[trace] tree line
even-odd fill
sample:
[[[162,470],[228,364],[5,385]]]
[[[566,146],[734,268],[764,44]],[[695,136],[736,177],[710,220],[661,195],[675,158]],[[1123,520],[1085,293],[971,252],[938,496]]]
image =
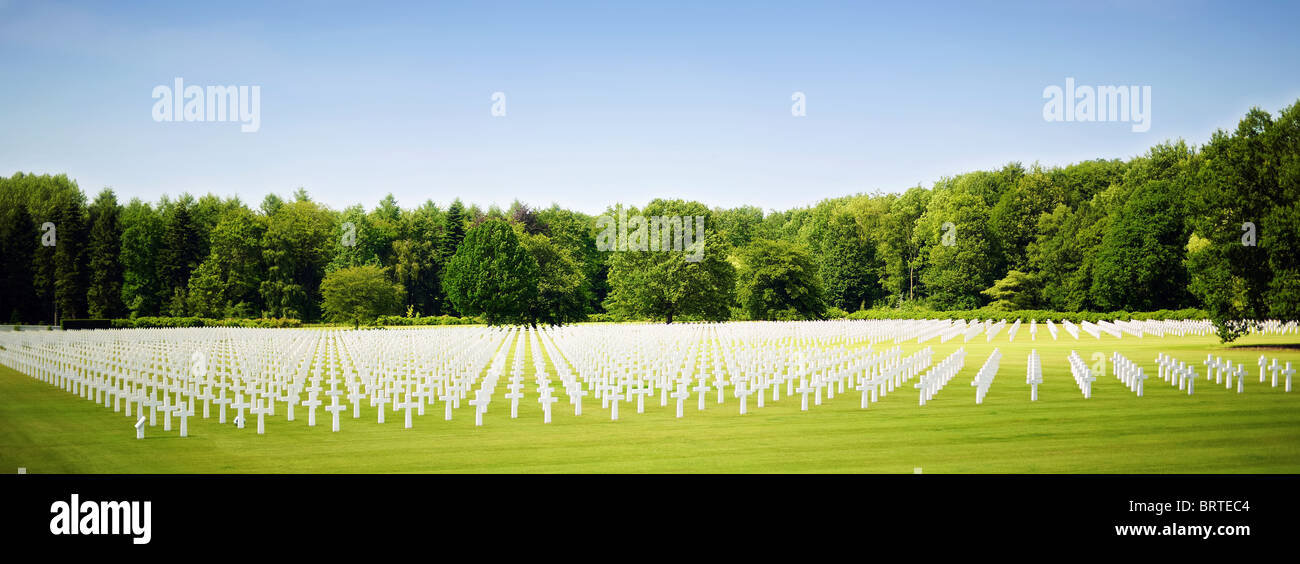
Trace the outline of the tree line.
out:
[[[871,308],[1044,310],[1083,312],[1202,308],[1231,339],[1255,319],[1297,319],[1300,302],[1300,103],[1275,115],[1252,108],[1233,131],[1218,131],[1199,149],[1180,141],[1162,143],[1129,160],[1094,160],[1056,168],[1010,163],[1000,169],[965,173],[898,193],[856,194],[782,212],[754,207],[712,208],[695,201],[655,200],[641,208],[608,209],[605,214],[704,217],[707,230],[701,261],[684,261],[680,253],[599,251],[597,217],[556,206],[538,209],[517,201],[507,209],[431,201],[405,209],[389,194],[368,211],[359,204],[333,211],[300,189],[286,199],[270,194],[255,208],[235,198],[206,195],[120,203],[112,189],[101,190],[91,202],[68,176],[18,174],[0,181],[0,320],[34,323],[66,318],[173,316],[363,321],[380,315],[481,317],[491,323],[564,323],[589,319],[721,320],[730,319],[813,319]]]

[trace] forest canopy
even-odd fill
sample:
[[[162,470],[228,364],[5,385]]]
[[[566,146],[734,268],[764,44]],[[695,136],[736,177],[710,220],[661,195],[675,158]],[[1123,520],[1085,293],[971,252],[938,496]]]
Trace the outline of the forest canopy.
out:
[[[1253,108],[1233,131],[1219,131],[1201,148],[1179,141],[1162,143],[1129,160],[1093,160],[1055,168],[1012,162],[996,170],[973,171],[895,193],[861,193],[782,211],[754,207],[720,208],[693,201],[652,200],[642,208],[609,208],[603,215],[704,217],[703,261],[663,252],[609,252],[598,249],[599,217],[553,205],[542,210],[517,201],[508,208],[468,206],[460,200],[403,207],[390,194],[368,210],[360,204],[333,210],[301,188],[287,198],[271,193],[256,208],[236,198],[182,194],[155,202],[121,201],[111,188],[89,197],[66,175],[15,174],[0,183],[0,321],[47,324],[61,319],[184,316],[212,318],[274,317],[313,321],[406,312],[408,316],[470,315],[502,323],[562,323],[588,319],[726,320],[816,318],[868,309],[969,310],[979,308],[1089,312],[1203,309],[1230,340],[1256,319],[1300,319],[1300,103],[1273,114]]]

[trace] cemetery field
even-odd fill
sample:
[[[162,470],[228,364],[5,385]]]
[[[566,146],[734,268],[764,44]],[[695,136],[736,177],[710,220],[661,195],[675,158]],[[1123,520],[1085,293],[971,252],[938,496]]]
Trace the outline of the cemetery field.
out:
[[[721,405],[710,392],[700,412],[695,394],[685,401],[684,417],[677,418],[674,400],[661,407],[658,395],[645,397],[645,413],[637,413],[635,401],[623,401],[617,422],[596,398],[588,397],[579,417],[567,401],[555,402],[552,422],[546,425],[532,382],[536,344],[505,342],[507,364],[522,352],[526,389],[514,420],[501,383],[479,426],[475,426],[474,408],[462,403],[449,422],[439,401],[405,430],[402,411],[389,411],[385,423],[376,422],[376,407],[363,403],[359,420],[344,412],[339,433],[331,432],[330,415],[322,410],[311,428],[301,406],[294,421],[285,421],[282,405],[265,423],[265,435],[198,416],[189,417],[188,438],[150,426],[143,441],[135,439],[134,418],[0,365],[0,472],[49,473],[913,473],[918,467],[925,473],[1300,473],[1300,394],[1259,382],[1258,357],[1300,365],[1300,338],[1295,335],[1251,335],[1225,346],[1212,336],[1070,336],[1063,331],[1057,341],[1041,330],[1033,342],[1024,329],[1011,344],[1005,331],[988,343],[983,334],[964,344],[960,336],[940,345],[936,338],[921,346],[913,339],[901,345],[903,356],[931,345],[935,364],[963,345],[967,354],[965,367],[922,407],[911,380],[862,410],[859,393],[850,388],[802,411],[800,394],[786,394],[758,409],[752,397],[743,416],[730,393]],[[1125,355],[1149,375],[1140,398],[1106,369],[1093,384],[1087,400],[1070,374],[1067,357],[1073,349],[1090,365],[1094,353]],[[1156,356],[1162,352],[1197,368],[1197,379],[1193,396],[1157,378]],[[1209,353],[1246,366],[1243,394],[1206,379],[1203,362]],[[980,406],[970,381],[996,346],[1002,353],[1000,368]],[[1042,357],[1043,380],[1034,403],[1026,381],[1026,356],[1032,348]]]

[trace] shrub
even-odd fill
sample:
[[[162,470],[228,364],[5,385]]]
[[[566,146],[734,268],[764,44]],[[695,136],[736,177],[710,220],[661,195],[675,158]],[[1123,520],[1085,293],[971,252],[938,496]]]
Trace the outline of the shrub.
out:
[[[376,320],[376,325],[385,326],[432,326],[455,325],[464,325],[481,324],[485,322],[482,319],[474,317],[456,317],[448,315],[421,317],[408,317],[392,315],[379,316]]]
[[[298,328],[302,326],[301,320],[288,318],[226,319],[216,319],[193,317],[140,317],[133,319],[112,319],[111,328],[173,328],[196,327],[232,327],[255,328]]]

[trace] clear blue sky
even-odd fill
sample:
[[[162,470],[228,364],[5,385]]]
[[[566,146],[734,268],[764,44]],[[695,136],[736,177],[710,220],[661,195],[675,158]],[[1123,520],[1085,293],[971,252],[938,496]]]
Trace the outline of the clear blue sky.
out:
[[[1251,105],[1274,112],[1300,98],[1300,3],[1095,1],[1007,3],[613,2],[480,2],[421,4],[342,3],[40,2],[0,0],[0,172],[68,173],[89,194],[112,186],[122,201],[188,192],[239,196],[254,206],[270,191],[286,195],[299,185],[336,209],[357,202],[369,208],[389,191],[405,206],[457,197],[486,206],[514,201],[598,211],[614,201],[641,203],[655,197],[684,197],[723,207],[744,204],[781,209],[857,192],[897,191],[961,172],[999,167],[1008,162],[1061,164],[1094,158],[1126,158],[1168,138],[1202,144],[1216,128],[1231,128]],[[243,134],[235,124],[157,123],[151,118],[152,90],[176,77],[196,85],[259,85],[262,91],[260,132]],[[1063,84],[1067,76],[1084,85],[1151,85],[1153,95],[1151,129],[1139,134],[1123,123],[1047,123],[1042,116],[1044,86]],[[790,116],[791,93],[807,95],[807,117]],[[507,117],[489,115],[494,91],[507,94]]]

